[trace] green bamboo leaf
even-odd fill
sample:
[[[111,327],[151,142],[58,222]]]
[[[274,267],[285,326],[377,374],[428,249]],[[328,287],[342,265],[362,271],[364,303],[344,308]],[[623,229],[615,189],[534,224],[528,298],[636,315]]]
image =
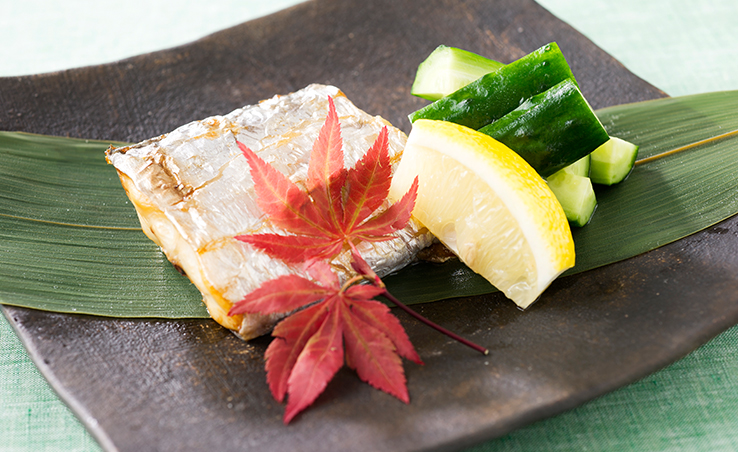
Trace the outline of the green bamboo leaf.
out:
[[[103,152],[113,143],[3,132],[0,137],[0,303],[60,312],[126,317],[208,317],[199,292],[170,265],[160,250],[142,233],[135,211],[122,188],[115,169],[106,163]]]
[[[197,290],[171,266],[158,248],[142,234],[136,214],[120,185],[115,169],[104,161],[104,151],[110,143],[7,132],[0,134],[0,303],[48,310],[125,317],[208,317]],[[645,252],[710,226],[738,212],[736,185],[738,178],[738,136],[728,134],[738,129],[738,91],[664,99],[608,108],[597,112],[609,133],[640,145],[639,164],[627,180],[616,187],[598,188],[598,208],[590,225],[574,231],[578,264],[570,273],[591,269]],[[456,260],[443,264],[417,264],[385,279],[392,293],[408,304],[487,293],[495,289]],[[663,154],[703,140],[707,141],[672,154]]]

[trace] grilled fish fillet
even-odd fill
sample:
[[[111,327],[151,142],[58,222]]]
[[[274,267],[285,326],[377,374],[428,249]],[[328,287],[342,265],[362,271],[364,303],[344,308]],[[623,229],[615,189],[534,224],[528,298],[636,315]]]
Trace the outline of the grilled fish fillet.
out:
[[[333,96],[341,126],[346,164],[350,168],[368,150],[384,125],[389,129],[389,151],[394,167],[399,160],[406,141],[406,135],[381,118],[369,115],[356,107],[335,87],[315,84],[291,94],[273,97],[258,104],[238,109],[224,116],[215,116],[182,126],[170,133],[130,146],[107,150],[107,159],[117,170],[124,188],[135,207],[144,233],[160,247],[171,262],[186,274],[200,291],[211,317],[244,339],[250,339],[267,333],[279,317],[253,314],[227,316],[230,307],[267,280],[300,270],[235,239],[238,234],[281,232],[270,224],[257,204],[248,164],[236,144],[238,139],[298,185],[304,186],[311,149],[328,113],[328,96]],[[410,224],[390,241],[361,244],[360,250],[365,259],[380,277],[399,269],[413,261],[417,253],[432,242],[432,234],[412,219]],[[348,253],[334,259],[331,265],[344,279],[352,274]]]

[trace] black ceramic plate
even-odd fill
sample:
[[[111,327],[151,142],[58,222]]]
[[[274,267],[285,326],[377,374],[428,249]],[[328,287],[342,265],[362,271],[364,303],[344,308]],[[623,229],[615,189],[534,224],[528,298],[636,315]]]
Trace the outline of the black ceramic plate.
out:
[[[399,314],[426,365],[405,364],[412,403],[407,405],[358,381],[349,371],[342,371],[313,406],[287,428],[281,422],[283,407],[272,399],[265,382],[262,357],[268,338],[245,344],[210,320],[165,321],[112,319],[58,314],[8,307],[2,308],[44,375],[106,449],[138,451],[236,450],[367,451],[454,450],[506,433],[512,429],[559,412],[635,380],[680,357],[738,321],[738,221],[734,218],[706,231],[625,262],[558,280],[528,312],[520,311],[498,294],[419,305],[422,314],[492,349],[488,358],[477,354]],[[416,65],[439,43],[462,47],[508,62],[550,41],[558,41],[592,106],[597,108],[665,95],[635,76],[589,41],[531,1],[315,0],[222,32],[188,45],[111,64],[45,75],[0,79],[0,129],[90,138],[136,141],[170,131],[179,125],[317,82],[338,85],[358,106],[409,130],[406,114],[425,103],[408,95]]]

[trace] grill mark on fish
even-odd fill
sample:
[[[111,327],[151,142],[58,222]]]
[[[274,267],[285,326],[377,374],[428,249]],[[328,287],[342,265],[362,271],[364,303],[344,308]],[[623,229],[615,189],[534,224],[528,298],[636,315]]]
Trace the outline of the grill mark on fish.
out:
[[[219,118],[211,117],[202,121],[203,125],[209,127],[208,131],[200,135],[193,137],[193,140],[202,138],[211,139],[217,139],[222,135],[221,131],[229,131],[233,136],[237,136],[239,132],[243,129],[243,127],[234,123],[226,118]]]
[[[178,168],[173,164],[168,156],[158,152],[147,155],[145,159],[148,163],[142,169],[139,175],[150,174],[148,176],[159,190],[163,193],[174,192],[170,197],[177,201],[170,201],[170,205],[174,205],[180,202],[194,192],[193,188],[182,181],[179,177],[178,172]]]
[[[213,178],[206,181],[198,187],[192,189],[192,191],[185,197],[191,198],[193,194],[197,191],[205,188],[214,183],[218,182],[224,176],[224,172],[227,166],[232,162],[241,156],[234,156],[233,159],[229,160],[227,164],[220,167],[217,173]]]

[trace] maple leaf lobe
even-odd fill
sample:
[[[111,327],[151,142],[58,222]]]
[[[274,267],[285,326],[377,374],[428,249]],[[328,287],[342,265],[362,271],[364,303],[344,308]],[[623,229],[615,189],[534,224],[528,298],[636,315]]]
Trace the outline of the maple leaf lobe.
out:
[[[238,235],[237,239],[250,244],[272,256],[290,263],[296,263],[316,259],[331,259],[346,249],[354,248],[357,241],[382,241],[392,239],[392,234],[407,225],[414,205],[415,195],[403,197],[400,202],[390,206],[373,218],[368,219],[387,199],[392,176],[388,147],[388,130],[385,126],[365,155],[349,170],[345,170],[340,125],[333,100],[328,98],[329,110],[326,120],[312,149],[308,169],[307,191],[301,189],[242,144],[238,143],[250,166],[259,205],[272,223],[285,230],[290,235],[268,234]]]

